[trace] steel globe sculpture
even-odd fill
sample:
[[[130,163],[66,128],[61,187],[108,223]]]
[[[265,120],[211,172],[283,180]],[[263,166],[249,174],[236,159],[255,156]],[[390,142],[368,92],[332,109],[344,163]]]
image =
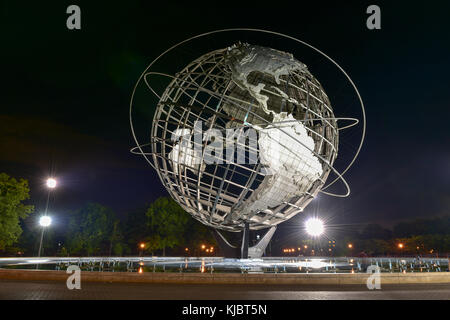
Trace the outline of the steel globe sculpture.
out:
[[[336,118],[328,96],[320,83],[302,62],[289,53],[253,44],[237,42],[229,46],[203,54],[173,75],[156,72],[145,72],[142,78],[159,100],[153,120],[149,144],[140,145],[132,151],[144,155],[155,169],[168,192],[183,209],[205,225],[218,229],[233,232],[244,231],[244,242],[249,230],[257,230],[272,227],[291,218],[303,210],[319,192],[335,195],[322,190],[338,180],[342,181],[347,189],[346,193],[337,196],[347,196],[350,191],[342,175],[333,166],[339,147],[339,120],[353,120],[344,129],[356,124],[359,120],[352,118]],[[155,92],[151,85],[151,77],[165,76],[171,81],[162,93]],[[326,181],[332,171],[337,178],[326,186]],[[144,151],[143,147],[149,147],[150,151]]]

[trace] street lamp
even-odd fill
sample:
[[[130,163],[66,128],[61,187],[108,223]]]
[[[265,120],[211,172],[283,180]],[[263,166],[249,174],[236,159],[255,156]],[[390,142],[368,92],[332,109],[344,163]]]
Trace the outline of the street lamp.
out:
[[[48,189],[48,195],[47,199],[45,215],[47,214],[48,206],[49,206],[50,194],[51,191],[56,188],[57,184],[57,183],[56,179],[52,178],[48,178],[46,182],[46,185]]]
[[[40,217],[39,223],[42,228],[40,242],[38,254],[38,257],[42,256],[41,255],[42,247],[44,232],[45,228],[49,227],[51,225],[52,221],[51,217],[45,215]]]
[[[45,211],[44,215],[40,217],[39,223],[42,227],[40,244],[38,252],[38,256],[39,258],[41,254],[43,237],[45,228],[51,225],[52,219],[48,216],[47,216],[49,204],[50,196],[50,191],[55,188],[56,188],[57,184],[57,181],[53,178],[49,177],[46,181],[46,185],[48,189],[48,194]]]
[[[42,216],[39,221],[39,223],[42,227],[46,227],[50,226],[52,221],[51,217],[47,216]]]
[[[57,181],[53,178],[48,178],[46,182],[47,187],[50,189],[54,189],[57,185]]]
[[[349,243],[348,246],[349,249],[352,249],[353,248],[353,244]]]
[[[311,218],[306,221],[305,226],[306,230],[308,234],[314,237],[317,237],[321,235],[324,231],[324,225],[322,221],[322,220],[315,218]]]
[[[145,243],[141,243],[139,244],[140,252],[140,256],[143,256],[143,251],[145,247]]]

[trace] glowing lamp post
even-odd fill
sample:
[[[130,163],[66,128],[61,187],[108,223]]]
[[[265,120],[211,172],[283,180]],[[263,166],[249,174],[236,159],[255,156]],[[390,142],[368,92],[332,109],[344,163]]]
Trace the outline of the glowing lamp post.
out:
[[[45,211],[44,216],[47,216],[48,209],[49,205],[50,195],[51,191],[56,188],[57,184],[57,181],[53,178],[48,178],[46,181],[46,185],[48,189],[48,194]]]
[[[47,203],[45,207],[45,212],[43,216],[39,219],[39,223],[42,228],[41,235],[41,240],[39,244],[38,258],[39,257],[41,256],[42,246],[42,241],[44,237],[44,230],[52,224],[52,220],[53,219],[48,216],[47,215],[48,209],[48,205],[50,201],[50,191],[56,188],[56,185],[59,183],[53,178],[48,178],[45,184],[47,185],[48,190]]]
[[[315,218],[309,218],[311,219],[307,220],[305,224],[306,232],[310,235],[314,237],[317,237],[324,233],[324,226],[323,222],[319,219]]]
[[[41,255],[43,240],[43,239],[45,228],[49,227],[51,225],[52,221],[51,217],[45,215],[40,217],[39,223],[42,228],[40,242],[38,254],[38,257],[42,256]]]
[[[53,178],[48,178],[46,182],[46,184],[49,189],[53,189],[56,188],[57,184],[57,181]]]
[[[55,189],[57,185],[57,181],[53,178],[48,178],[46,181],[46,185],[48,189],[48,194],[45,211],[44,215],[40,217],[39,221],[39,225],[40,225],[42,229],[41,232],[40,243],[38,253],[38,257],[42,256],[41,255],[43,242],[44,233],[45,229],[51,225],[52,221],[51,217],[47,216],[48,211],[50,196],[50,194],[51,190]],[[39,265],[37,265],[38,269]]]
[[[141,243],[139,244],[140,252],[140,256],[143,256],[143,251],[145,248],[145,243]]]
[[[47,216],[42,216],[39,221],[39,224],[43,227],[47,227],[51,225],[52,221],[51,217]]]

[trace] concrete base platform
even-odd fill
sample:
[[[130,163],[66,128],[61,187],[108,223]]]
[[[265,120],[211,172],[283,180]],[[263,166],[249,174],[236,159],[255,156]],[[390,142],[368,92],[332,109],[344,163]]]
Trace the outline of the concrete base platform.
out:
[[[265,274],[206,273],[166,273],[150,272],[146,273],[126,272],[88,272],[86,271],[81,273],[81,282],[88,282],[131,283],[163,283],[186,284],[236,284],[240,285],[244,284],[287,285],[299,284],[302,285],[349,285],[366,284],[369,274],[361,273],[350,274],[346,273],[324,274],[326,273],[303,273],[295,274],[291,273]],[[450,272],[424,272],[422,273],[381,273],[381,284],[425,284],[450,283]],[[11,280],[44,281],[66,281],[69,276],[65,271],[27,270],[15,270],[0,269],[0,279]]]
[[[155,309],[162,308],[169,318],[180,318],[181,307],[190,303],[178,304],[179,309],[172,304],[172,300],[222,300],[228,301],[245,300],[282,300],[286,302],[290,300],[420,300],[450,300],[450,284],[416,284],[394,285],[382,285],[380,290],[370,290],[364,285],[308,285],[275,285],[253,284],[242,285],[210,284],[200,284],[134,283],[82,282],[80,290],[67,290],[66,281],[40,281],[0,280],[0,300],[160,300],[170,300],[168,304],[144,305]],[[352,301],[352,305],[343,305],[341,313],[358,315],[358,309]],[[103,308],[99,306],[99,316],[105,318],[105,310],[113,310],[111,316],[117,317],[117,308]],[[337,305],[333,303],[329,316],[334,318]],[[405,316],[405,308],[398,308],[400,318]],[[4,308],[15,308],[8,301]],[[286,305],[279,310],[286,313]],[[37,313],[34,304],[31,312]],[[310,307],[317,308],[321,306],[315,304]],[[143,305],[136,305],[138,311]],[[297,310],[298,306],[293,305],[292,309]],[[328,311],[320,309],[321,314]],[[440,308],[444,310],[445,306],[441,304]],[[195,305],[203,305],[197,301]],[[363,308],[371,308],[367,304]],[[173,311],[172,317],[168,311]],[[70,311],[72,307],[67,305]],[[126,310],[130,310],[129,306]],[[271,306],[270,310],[274,310]]]

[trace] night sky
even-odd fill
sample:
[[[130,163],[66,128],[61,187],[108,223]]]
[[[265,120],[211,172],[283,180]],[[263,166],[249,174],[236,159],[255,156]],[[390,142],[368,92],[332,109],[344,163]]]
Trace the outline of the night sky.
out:
[[[128,152],[134,145],[130,130],[128,114],[132,89],[143,70],[156,56],[172,45],[193,35],[217,29],[239,27],[259,28],[281,32],[308,42],[327,53],[347,71],[361,92],[367,111],[367,135],[360,157],[346,176],[352,190],[351,196],[343,199],[322,195],[309,206],[303,216],[316,213],[327,218],[331,224],[357,226],[371,221],[390,226],[400,220],[446,214],[450,207],[449,95],[450,79],[449,3],[442,1],[424,2],[420,5],[405,1],[376,2],[382,9],[382,30],[369,31],[366,27],[366,8],[372,1],[321,3],[313,6],[297,0],[294,4],[272,2],[270,7],[260,2],[222,2],[170,4],[166,1],[125,1],[121,4],[63,1],[45,5],[38,1],[28,4],[16,1],[3,1],[1,9],[1,48],[0,171],[30,180],[31,200],[38,212],[43,210],[46,198],[44,182],[48,175],[55,175],[61,183],[53,197],[50,211],[62,215],[88,201],[95,201],[111,207],[122,215],[149,202],[166,193],[154,170],[142,158]],[[335,109],[351,107],[357,102],[349,89],[332,77],[337,73],[329,66],[321,66],[321,59],[295,56],[313,69],[325,88],[329,88],[331,101]],[[76,31],[66,29],[66,9],[71,3],[81,6],[82,28]],[[150,128],[153,106],[149,104],[136,115],[143,128]],[[173,65],[218,48],[212,41],[209,48],[199,48],[199,52],[190,52]],[[358,135],[348,135],[348,150],[354,150]],[[297,219],[285,223],[286,227],[295,226]]]

